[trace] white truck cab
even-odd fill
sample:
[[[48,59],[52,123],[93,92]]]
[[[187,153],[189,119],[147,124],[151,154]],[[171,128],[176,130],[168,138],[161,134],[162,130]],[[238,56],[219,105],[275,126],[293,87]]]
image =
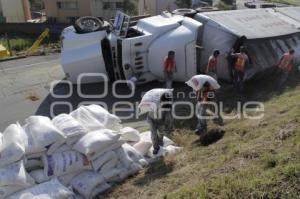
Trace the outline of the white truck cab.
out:
[[[79,33],[72,27],[67,28],[62,32],[63,44],[61,59],[62,65],[68,79],[74,84],[81,83],[94,83],[104,81],[103,77],[90,74],[95,74],[100,73],[107,76],[111,81],[118,80],[127,80],[134,76],[137,77],[137,84],[141,84],[156,80],[164,79],[163,68],[163,62],[169,51],[175,51],[175,55],[177,71],[174,77],[174,81],[185,81],[197,73],[196,47],[199,30],[202,24],[191,18],[178,15],[173,15],[167,12],[165,12],[160,15],[141,19],[134,25],[130,25],[130,17],[118,11],[112,31],[105,29],[88,33]]]

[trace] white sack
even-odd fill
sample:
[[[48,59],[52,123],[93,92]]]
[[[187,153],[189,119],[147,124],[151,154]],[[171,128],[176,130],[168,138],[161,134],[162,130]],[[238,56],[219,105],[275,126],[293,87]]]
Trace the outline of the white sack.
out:
[[[139,142],[141,138],[140,137],[140,132],[137,130],[130,127],[124,127],[126,128],[122,128],[120,131],[121,136],[121,140],[123,140],[129,142]]]
[[[19,162],[14,163],[2,168],[0,168],[0,186],[18,186],[27,187],[34,184],[34,180],[29,176],[25,170],[23,161],[19,161]]]
[[[53,180],[40,184],[28,189],[22,191],[12,195],[7,199],[63,199],[70,198],[75,194],[61,184],[57,179],[53,179]]]
[[[3,135],[0,131],[0,149],[2,145],[2,141]]]
[[[44,166],[44,170],[46,177],[59,176],[81,170],[91,169],[91,165],[87,158],[83,155],[75,151],[66,151],[66,152],[54,154],[52,155],[44,155],[42,158]]]
[[[79,136],[75,137],[72,138],[68,139],[67,139],[66,143],[68,146],[72,146],[83,136]]]
[[[119,164],[119,160],[117,158],[113,158],[115,159],[112,159],[107,162],[101,167],[100,172],[102,174],[106,173],[113,169],[114,168]]]
[[[160,107],[161,97],[166,94],[167,95],[172,96],[173,92],[174,89],[167,89],[155,88],[157,89],[153,89],[147,92],[146,93],[142,98],[141,103],[140,101],[139,108],[140,114],[142,114],[150,112],[157,113],[158,108]]]
[[[84,127],[75,119],[71,116],[66,114],[61,114],[57,116],[52,120],[52,121],[54,125],[55,126],[64,133],[64,134],[67,139],[67,140],[71,139],[75,137],[81,137],[88,133],[88,130]]]
[[[74,145],[73,149],[74,149],[84,154],[89,158],[87,159],[91,159],[92,156],[104,150],[112,144],[117,142],[120,137],[120,135],[115,133],[114,131],[106,129],[101,129],[103,130],[94,131],[89,133],[83,137]]]
[[[82,170],[81,170],[74,172],[63,175],[58,177],[58,179],[63,185],[68,186],[69,186],[72,180],[81,173],[82,173]]]
[[[74,111],[69,114],[74,118],[84,127],[90,131],[95,131],[100,129],[104,129],[105,128],[104,124],[103,124],[99,121],[83,106],[80,107]]]
[[[59,140],[54,143],[49,147],[48,146],[47,154],[51,154],[50,155],[52,154],[58,149],[65,144],[66,140],[65,142],[65,139],[60,139],[62,140]]]
[[[25,162],[24,166],[25,164],[25,169],[28,171],[34,171],[32,170],[42,169],[43,167],[43,163],[41,159],[29,159]]]
[[[151,132],[149,131],[145,131],[147,132],[144,132],[140,134],[141,138],[141,140],[147,142],[151,142],[152,144],[151,136]],[[170,145],[174,145],[175,144],[172,140],[165,136],[164,136],[163,140],[164,144],[164,147],[166,147]]]
[[[87,199],[90,198],[92,191],[95,187],[100,185],[100,184],[104,183],[105,179],[104,178],[101,174],[89,171],[84,171],[73,179],[71,183],[72,186],[74,190],[75,190]]]
[[[114,151],[109,151],[107,152],[101,156],[92,161],[92,165],[95,171],[99,170],[105,163],[113,159],[117,159],[118,156],[117,155]]]
[[[202,88],[205,82],[209,82],[211,87],[216,90],[220,88],[220,86],[218,82],[212,77],[207,75],[195,75],[197,76],[193,76],[190,80],[186,82],[187,85],[193,88],[193,90],[198,91]]]
[[[12,194],[16,193],[16,192],[24,189],[27,187],[17,186],[2,186],[4,187],[0,187],[0,199],[3,199],[7,197]]]
[[[11,125],[7,127],[3,134],[2,140],[2,145],[0,145],[0,167],[2,167],[10,164],[19,160],[24,156],[25,152],[25,141],[27,138],[25,133],[22,127],[18,124],[11,124]]]
[[[45,177],[44,170],[42,169],[38,169],[40,170],[35,170],[29,173],[29,174],[35,181],[35,182],[40,184],[41,183],[48,181],[50,178],[46,176]]]
[[[103,155],[104,153],[115,150],[121,147],[125,142],[123,141],[119,141],[115,143],[104,149],[103,150],[96,153],[89,158],[90,160],[94,160]]]
[[[127,177],[128,179],[128,177],[130,174],[128,169],[124,168],[125,169],[122,169],[119,175],[119,176],[120,181],[124,181]]]
[[[141,170],[143,169],[140,164],[134,163],[132,164],[131,165],[129,169],[129,173],[127,174],[132,175],[133,175],[137,173]]]
[[[118,131],[122,128],[121,121],[116,115],[111,114],[106,110],[102,107],[98,105],[92,105],[88,106],[85,106],[85,107],[93,116],[95,118],[102,124],[103,124],[105,128],[110,129],[117,131]]]
[[[122,171],[122,169],[119,169],[115,168],[113,169],[112,169],[109,171],[105,173],[102,173],[102,174],[106,181],[110,182],[110,181],[119,175]]]
[[[131,164],[135,162],[139,162],[140,159],[143,159],[143,156],[136,151],[133,147],[128,144],[123,144],[122,147],[117,150],[116,151],[117,154],[119,159],[122,163],[127,169],[130,168]]]
[[[51,153],[50,154],[49,149],[47,153],[49,155],[51,155],[55,153],[60,153],[72,150],[73,149],[69,146],[65,144],[63,145],[61,145],[61,146]]]
[[[90,196],[90,199],[96,198],[100,194],[111,188],[111,184],[110,186],[108,183],[104,183],[99,186],[95,187]]]
[[[44,155],[46,154],[46,149],[43,150],[43,151],[36,153],[28,154],[26,155],[27,159],[33,159],[40,158]]]
[[[77,193],[71,198],[74,199],[84,199],[84,197]]]
[[[27,135],[28,137],[28,142],[26,148],[26,154],[37,153],[42,151],[47,147],[56,142],[65,138],[62,132],[56,128],[48,117],[38,116],[32,116],[26,119],[26,123],[24,127]]]
[[[147,141],[141,140],[141,141],[133,145],[134,148],[143,156],[145,156],[148,152],[151,147],[152,147],[152,143],[151,141]]]
[[[153,155],[153,148],[152,146],[148,153],[148,156],[153,158],[158,157],[170,155],[174,155],[182,151],[183,148],[182,147],[172,146],[174,145],[170,145],[166,147],[161,147],[158,153],[159,154]]]

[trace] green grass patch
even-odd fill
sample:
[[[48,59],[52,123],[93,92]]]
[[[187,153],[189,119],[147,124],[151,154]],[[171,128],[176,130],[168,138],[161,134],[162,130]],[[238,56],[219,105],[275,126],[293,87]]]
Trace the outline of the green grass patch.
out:
[[[33,39],[25,38],[11,38],[10,40],[9,38],[10,46],[11,46],[11,50],[17,52],[27,50],[29,48],[30,48],[34,41]],[[0,38],[0,43],[8,49],[8,44],[6,39],[2,38],[1,40]]]

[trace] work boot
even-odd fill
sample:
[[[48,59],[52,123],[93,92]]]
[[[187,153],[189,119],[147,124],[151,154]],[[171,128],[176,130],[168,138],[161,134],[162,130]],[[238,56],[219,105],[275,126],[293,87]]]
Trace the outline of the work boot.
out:
[[[220,126],[224,126],[224,122],[222,118],[215,118],[213,121],[214,123]]]
[[[199,136],[206,133],[207,131],[207,129],[205,128],[199,128],[201,129],[196,129],[195,132],[195,134]]]
[[[157,155],[159,151],[160,148],[157,148],[153,149],[153,155]]]

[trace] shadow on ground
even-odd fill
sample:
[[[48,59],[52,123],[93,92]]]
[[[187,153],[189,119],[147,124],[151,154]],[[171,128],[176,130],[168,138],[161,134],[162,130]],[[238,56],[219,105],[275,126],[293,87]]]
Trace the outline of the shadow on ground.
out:
[[[162,158],[159,159],[159,160],[149,165],[146,169],[145,173],[143,177],[138,178],[134,181],[134,185],[137,186],[146,186],[153,181],[154,181],[157,179],[161,179],[166,176],[173,171],[174,167],[174,163],[169,161],[167,162]]]
[[[165,83],[161,82],[155,81],[137,87],[136,91],[131,96],[127,97],[124,95],[130,95],[130,91],[126,84],[119,84],[114,88],[111,83],[106,84],[106,95],[105,92],[105,87],[103,83],[81,85],[80,88],[76,85],[71,86],[65,83],[60,83],[53,88],[53,93],[48,95],[44,101],[41,104],[35,114],[51,117],[63,113],[68,113],[76,109],[79,105],[97,104],[104,105],[104,107],[112,113],[118,115],[124,123],[131,122],[135,122],[144,120],[146,116],[142,117],[138,116],[137,106],[144,93],[154,88],[163,88]],[[217,94],[218,101],[223,102],[223,110],[225,114],[237,110],[239,102],[253,101],[264,102],[275,96],[279,95],[276,86],[276,82],[278,82],[278,75],[275,71],[267,77],[258,79],[253,79],[245,84],[245,93],[243,97],[237,95],[232,84],[227,82],[221,82],[222,87]],[[189,101],[196,105],[196,99],[191,88],[184,83],[174,83],[174,102],[185,102]],[[191,114],[189,105],[177,104],[175,110],[176,114],[180,116],[186,116]],[[292,88],[299,85],[299,77],[300,73],[296,73],[288,79],[290,80],[286,83],[286,88]],[[178,120],[175,125],[191,129],[195,128],[193,124],[197,122],[190,118],[187,120]],[[116,111],[116,108],[122,108],[122,111]],[[117,96],[113,93],[113,89],[118,95],[122,96]],[[78,93],[84,93],[87,96],[83,96]],[[64,95],[69,95],[71,96],[64,97]]]
[[[225,133],[225,131],[218,129],[213,129],[208,132],[200,136],[200,138],[193,143],[193,145],[198,146],[208,146],[215,143],[221,139],[222,139]]]

